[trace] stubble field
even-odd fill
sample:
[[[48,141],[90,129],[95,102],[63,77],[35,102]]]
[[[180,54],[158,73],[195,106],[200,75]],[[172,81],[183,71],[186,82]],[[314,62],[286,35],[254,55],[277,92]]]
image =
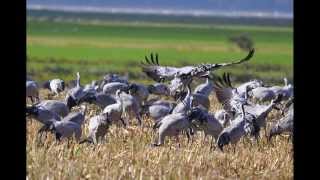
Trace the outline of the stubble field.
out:
[[[156,140],[156,133],[152,130],[153,120],[143,117],[144,124],[143,128],[137,126],[135,119],[130,119],[131,125],[126,129],[120,126],[112,125],[110,131],[107,135],[107,141],[97,145],[78,144],[73,140],[69,141],[65,140],[59,143],[55,141],[55,137],[49,133],[47,138],[40,143],[37,139],[37,131],[41,124],[27,117],[27,179],[140,179],[256,179],[293,179],[293,148],[292,141],[288,141],[288,137],[284,136],[275,137],[269,144],[262,129],[260,142],[252,141],[248,138],[244,138],[234,147],[228,145],[222,153],[218,148],[210,149],[211,137],[204,140],[204,134],[200,132],[193,136],[193,141],[188,143],[186,135],[180,135],[180,148],[175,138],[167,138],[163,147],[155,148],[149,146]],[[88,134],[87,130],[88,120],[101,111],[96,105],[89,105],[83,130],[82,139]],[[273,110],[268,117],[268,131],[271,122],[278,120],[280,116],[279,112]],[[212,94],[210,97],[211,106],[209,111],[213,112],[221,108]],[[44,89],[41,93],[41,98],[46,98],[48,91]],[[54,99],[63,99],[62,95]],[[76,107],[73,111],[77,111]]]

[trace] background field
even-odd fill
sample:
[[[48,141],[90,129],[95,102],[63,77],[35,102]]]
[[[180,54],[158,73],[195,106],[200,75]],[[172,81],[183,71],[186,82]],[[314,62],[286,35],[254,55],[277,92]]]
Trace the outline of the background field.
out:
[[[114,20],[96,19],[88,17],[75,19],[72,15],[66,16],[44,13],[47,16],[31,13],[27,22],[27,69],[29,74],[41,81],[58,76],[67,80],[73,79],[76,71],[80,71],[85,83],[90,80],[100,78],[107,72],[128,73],[131,79],[142,81],[147,79],[142,73],[138,63],[153,51],[159,53],[160,63],[166,65],[174,65],[178,66],[206,62],[214,63],[227,61],[243,57],[247,53],[242,51],[228,40],[230,37],[245,34],[252,38],[256,52],[251,62],[218,71],[217,74],[227,71],[232,72],[240,82],[252,78],[262,78],[268,82],[281,83],[283,77],[287,77],[291,82],[293,75],[293,37],[293,32],[290,24],[279,26],[271,26],[261,25],[254,21],[253,25],[247,25],[227,24],[228,21],[200,21],[194,20],[194,23],[187,21],[169,21],[165,23],[162,19],[153,21],[130,21],[122,17]]]

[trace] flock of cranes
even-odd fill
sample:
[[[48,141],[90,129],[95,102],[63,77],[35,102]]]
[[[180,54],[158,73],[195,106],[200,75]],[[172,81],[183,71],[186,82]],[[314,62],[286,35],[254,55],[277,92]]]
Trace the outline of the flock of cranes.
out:
[[[115,74],[108,74],[102,79],[83,86],[81,84],[79,71],[76,75],[75,84],[67,87],[62,79],[54,79],[46,82],[40,87],[36,81],[28,79],[26,83],[26,94],[32,104],[26,107],[27,116],[38,121],[43,126],[37,131],[41,139],[43,133],[52,132],[58,141],[74,137],[78,143],[91,143],[96,144],[105,139],[110,125],[117,124],[126,128],[130,125],[133,118],[138,122],[138,126],[144,126],[143,117],[146,116],[154,120],[153,130],[157,130],[157,139],[153,142],[149,142],[154,146],[163,146],[167,137],[173,136],[178,137],[184,131],[189,140],[191,136],[196,136],[198,131],[203,131],[205,135],[212,136],[211,147],[215,146],[222,150],[225,145],[237,143],[241,138],[252,137],[259,141],[260,135],[260,129],[264,128],[265,134],[270,141],[273,136],[286,132],[292,135],[293,129],[293,87],[288,83],[286,77],[284,86],[267,86],[260,80],[252,80],[234,88],[229,73],[225,73],[220,77],[212,74],[213,71],[227,66],[231,66],[249,61],[255,53],[253,48],[246,57],[240,60],[225,63],[211,64],[201,64],[194,66],[177,67],[163,66],[159,64],[159,54],[153,54],[149,57],[145,57],[145,62],[141,62],[142,70],[145,74],[156,82],[150,85],[145,85],[128,81],[128,79]],[[39,88],[45,88],[51,91],[54,95],[59,95],[62,91],[67,91],[64,101],[39,99]],[[282,117],[273,124],[270,131],[266,131],[266,118],[273,109],[281,111]],[[210,113],[209,94],[215,94],[216,98],[223,108]],[[96,104],[100,110],[100,114],[90,118],[86,117],[87,104]],[[82,130],[84,123],[88,123],[89,135],[83,136]],[[206,81],[192,89],[191,83],[202,80]],[[74,111],[76,106],[80,106],[80,111]]]

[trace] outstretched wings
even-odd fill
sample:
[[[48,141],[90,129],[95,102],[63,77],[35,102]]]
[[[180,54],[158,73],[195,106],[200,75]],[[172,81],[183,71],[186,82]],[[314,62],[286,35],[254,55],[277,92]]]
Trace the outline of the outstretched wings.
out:
[[[159,63],[158,58],[158,54],[156,53],[154,59],[154,55],[151,52],[150,59],[146,56],[145,57],[146,64],[142,62],[141,63],[142,67],[142,71],[148,76],[154,80],[154,81],[159,82],[165,81],[173,79],[174,75],[179,71],[179,68],[172,67],[168,66],[160,66]]]
[[[228,73],[224,73],[222,78],[220,77],[216,77],[214,89],[216,94],[216,97],[219,103],[222,104],[224,110],[227,111],[231,111],[232,109],[230,102],[234,95],[233,92],[235,89],[232,85],[230,79],[230,74]]]
[[[191,77],[200,76],[209,71],[212,71],[218,69],[222,67],[238,64],[245,62],[251,59],[255,51],[253,48],[245,58],[227,63],[207,64],[202,64],[195,66],[187,66],[179,68],[167,66],[163,66],[159,65],[159,61],[157,52],[155,55],[155,58],[153,54],[150,55],[150,60],[146,55],[145,58],[146,63],[141,62],[142,66],[142,71],[148,76],[154,80],[158,82],[161,82],[171,80],[177,75],[190,75]]]

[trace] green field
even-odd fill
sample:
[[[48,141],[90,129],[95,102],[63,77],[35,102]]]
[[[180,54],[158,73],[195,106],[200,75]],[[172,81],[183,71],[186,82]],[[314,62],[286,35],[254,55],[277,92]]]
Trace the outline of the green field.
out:
[[[247,34],[253,39],[256,52],[253,59],[248,63],[220,70],[216,73],[231,72],[241,81],[253,78],[259,78],[276,83],[282,82],[282,78],[286,76],[291,82],[293,77],[293,31],[291,27],[244,26],[236,25],[193,24],[171,23],[155,23],[147,22],[143,23],[106,21],[102,22],[88,21],[72,21],[74,22],[30,19],[27,22],[27,71],[37,80],[41,81],[50,78],[58,77],[69,80],[74,78],[75,72],[79,71],[82,75],[84,83],[101,77],[108,72],[116,72],[122,74],[129,73],[131,79],[142,81],[146,80],[139,66],[140,61],[144,60],[144,56],[154,52],[159,53],[160,63],[164,65],[183,65],[208,62],[214,63],[234,60],[245,56],[246,52],[242,51],[228,40],[232,36]]]

